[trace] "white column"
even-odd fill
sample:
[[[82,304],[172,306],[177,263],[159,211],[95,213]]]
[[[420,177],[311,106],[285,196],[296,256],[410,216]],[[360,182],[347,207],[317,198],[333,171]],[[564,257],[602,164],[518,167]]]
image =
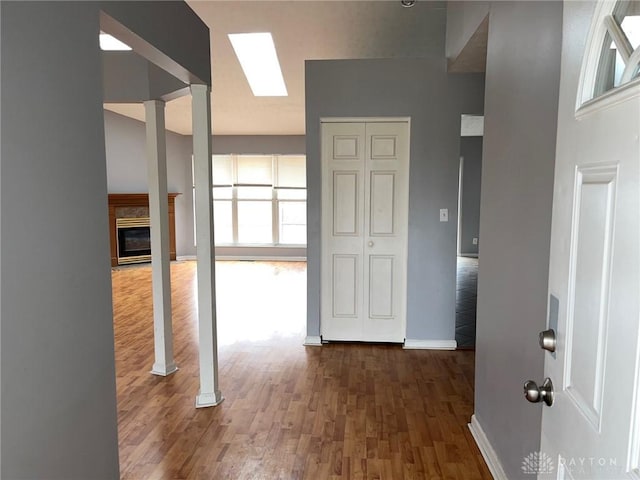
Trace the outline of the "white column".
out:
[[[166,137],[164,111],[165,105],[164,101],[150,100],[144,102],[146,122],[147,156],[151,242],[153,298],[154,326],[154,339],[155,361],[152,368],[151,373],[164,376],[174,373],[178,369],[173,358],[173,343],[171,301],[169,232],[168,199],[166,151]]]
[[[212,183],[211,113],[210,98],[210,87],[206,85],[191,85],[193,118],[192,119],[195,189],[195,210],[197,257],[197,275],[199,342],[199,357],[200,391],[196,398],[196,408],[218,405],[224,399],[218,387],[218,362],[215,293],[215,262]]]

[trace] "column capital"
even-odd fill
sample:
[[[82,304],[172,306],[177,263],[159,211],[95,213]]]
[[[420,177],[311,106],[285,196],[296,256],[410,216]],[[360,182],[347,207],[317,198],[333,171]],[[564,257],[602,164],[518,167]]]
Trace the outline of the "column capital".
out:
[[[211,88],[209,85],[205,84],[191,84],[190,87],[193,96],[194,91],[195,92],[211,92]]]
[[[149,99],[151,100],[146,100],[142,103],[145,105],[145,109],[148,106],[154,106],[158,107],[165,108],[166,103],[164,100],[158,99]]]

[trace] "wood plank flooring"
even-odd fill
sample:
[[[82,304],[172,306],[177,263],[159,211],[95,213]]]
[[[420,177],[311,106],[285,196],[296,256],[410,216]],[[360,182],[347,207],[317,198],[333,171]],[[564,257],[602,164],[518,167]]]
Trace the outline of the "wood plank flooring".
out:
[[[220,384],[225,400],[219,407],[195,410],[194,403],[198,389],[197,356],[197,323],[195,313],[195,262],[176,262],[171,265],[175,357],[180,370],[166,379],[149,374],[153,359],[153,331],[150,266],[137,266],[113,270],[114,314],[121,478],[134,480],[151,479],[486,479],[492,478],[466,426],[473,411],[473,351],[403,351],[399,346],[363,344],[331,344],[320,347],[302,347],[304,337],[306,272],[305,263],[217,262],[218,301],[220,340]]]

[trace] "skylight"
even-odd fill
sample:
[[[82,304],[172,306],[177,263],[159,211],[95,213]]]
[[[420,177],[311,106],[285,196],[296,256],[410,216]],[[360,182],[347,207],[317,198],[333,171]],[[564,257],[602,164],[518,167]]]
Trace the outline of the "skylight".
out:
[[[114,37],[108,34],[101,32],[99,36],[101,50],[106,51],[129,51],[133,49],[127,45]]]
[[[254,96],[288,96],[287,92],[271,33],[246,33],[244,34],[232,34],[228,35]]]

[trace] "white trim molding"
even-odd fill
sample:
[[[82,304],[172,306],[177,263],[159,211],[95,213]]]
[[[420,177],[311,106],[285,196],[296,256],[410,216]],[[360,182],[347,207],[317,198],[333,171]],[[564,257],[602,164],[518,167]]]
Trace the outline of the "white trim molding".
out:
[[[403,349],[418,349],[441,350],[455,350],[457,347],[457,342],[454,340],[425,340],[405,339]]]
[[[152,374],[160,376],[168,376],[178,371],[179,370],[177,366],[174,362],[167,364],[157,362],[154,363],[150,372]]]
[[[303,344],[305,346],[322,346],[322,340],[320,336],[306,336],[305,340]]]
[[[199,393],[196,397],[196,408],[205,408],[218,405],[224,401],[224,398],[220,392],[220,391],[209,393]]]
[[[471,422],[467,425],[491,473],[495,480],[509,480],[496,453],[488,439],[482,427],[475,416],[474,413],[471,418]]]
[[[371,123],[376,123],[374,122],[383,123],[393,122],[404,123],[410,123],[412,117],[407,116],[407,117],[320,117],[320,123],[364,123],[362,122]]]

